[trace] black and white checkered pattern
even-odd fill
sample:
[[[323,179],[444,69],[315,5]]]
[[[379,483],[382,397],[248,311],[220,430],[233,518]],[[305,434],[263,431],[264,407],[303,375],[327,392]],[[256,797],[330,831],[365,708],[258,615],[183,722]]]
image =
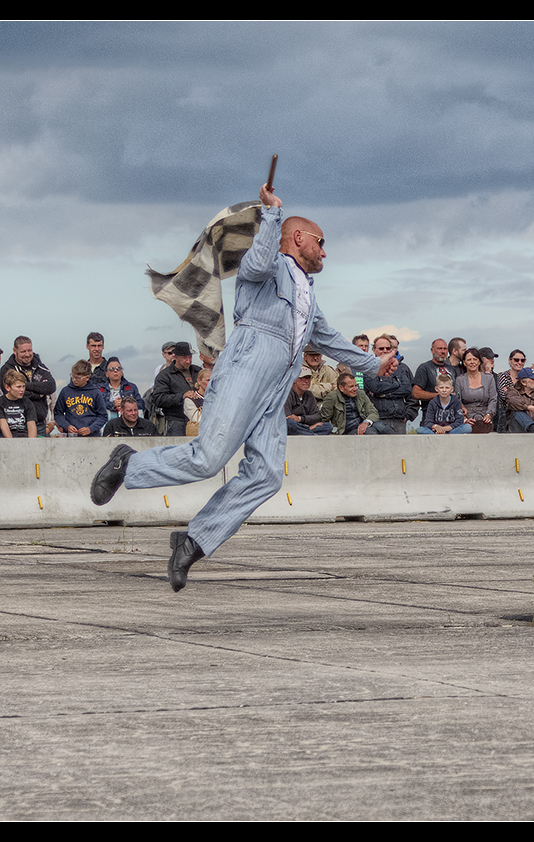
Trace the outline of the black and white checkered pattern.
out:
[[[243,202],[226,208],[210,221],[181,265],[171,273],[161,274],[148,267],[147,273],[151,279],[151,292],[154,297],[167,303],[182,320],[191,324],[196,333],[199,351],[216,357],[225,345],[225,326],[223,309],[221,281],[236,274],[243,254],[249,249],[258,230],[261,219],[261,202],[257,200],[252,202]]]

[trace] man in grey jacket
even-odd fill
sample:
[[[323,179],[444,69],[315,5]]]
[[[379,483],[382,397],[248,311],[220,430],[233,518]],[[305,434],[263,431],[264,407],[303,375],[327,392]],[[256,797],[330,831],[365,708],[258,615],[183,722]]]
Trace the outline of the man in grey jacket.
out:
[[[215,476],[244,443],[244,456],[237,475],[220,488],[189,524],[186,532],[174,532],[171,536],[172,553],[168,568],[171,585],[176,592],[185,586],[188,570],[195,561],[210,554],[235,533],[251,513],[280,489],[283,478],[287,428],[284,409],[286,398],[302,367],[302,350],[309,341],[320,352],[356,370],[372,373],[383,373],[394,370],[397,364],[393,354],[380,359],[363,352],[330,327],[315,300],[312,275],[321,272],[325,256],[323,232],[315,222],[298,217],[289,217],[282,226],[282,201],[263,185],[259,195],[264,205],[261,224],[252,246],[244,256],[237,274],[234,319],[235,328],[216,364],[206,393],[198,439],[177,447],[159,447],[139,453],[124,445],[118,447],[94,478],[91,491],[93,502],[98,505],[106,504],[123,482],[128,489],[180,485]]]

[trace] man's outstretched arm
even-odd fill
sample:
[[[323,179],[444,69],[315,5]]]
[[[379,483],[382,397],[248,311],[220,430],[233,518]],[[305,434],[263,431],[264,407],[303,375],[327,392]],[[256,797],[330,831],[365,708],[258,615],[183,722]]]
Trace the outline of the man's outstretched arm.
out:
[[[238,282],[244,280],[251,282],[261,283],[270,278],[276,273],[280,244],[282,213],[282,201],[263,185],[260,191],[259,196],[264,205],[262,209],[262,220],[259,231],[255,237],[251,247],[242,258],[237,277]]]

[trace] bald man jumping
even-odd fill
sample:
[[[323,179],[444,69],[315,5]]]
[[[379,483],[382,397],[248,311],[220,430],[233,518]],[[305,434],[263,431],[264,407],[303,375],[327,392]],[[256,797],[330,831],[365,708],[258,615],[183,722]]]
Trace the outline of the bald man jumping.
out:
[[[168,566],[169,580],[174,592],[184,588],[191,564],[212,553],[233,534],[254,511],[280,489],[283,478],[287,427],[283,405],[300,371],[304,346],[309,342],[321,353],[348,366],[353,371],[385,376],[398,366],[393,353],[379,358],[356,347],[328,325],[316,302],[312,276],[322,271],[325,254],[323,232],[315,222],[299,217],[289,217],[282,225],[282,201],[263,184],[259,194],[263,204],[260,230],[241,261],[236,280],[234,329],[215,366],[205,397],[198,438],[179,446],[158,447],[139,453],[126,445],[119,445],[93,479],[91,497],[96,506],[108,503],[122,483],[129,489],[182,485],[211,477],[218,473],[243,444],[245,452],[237,475],[220,488],[189,524],[186,531],[171,533],[172,554]]]

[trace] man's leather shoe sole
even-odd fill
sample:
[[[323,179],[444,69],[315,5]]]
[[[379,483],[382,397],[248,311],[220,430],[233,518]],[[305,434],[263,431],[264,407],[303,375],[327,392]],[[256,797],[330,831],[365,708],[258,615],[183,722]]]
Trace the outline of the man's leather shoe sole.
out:
[[[125,444],[120,444],[112,452],[108,461],[96,474],[92,482],[90,494],[93,503],[99,506],[106,504],[110,501],[124,480],[129,459],[137,451]]]

